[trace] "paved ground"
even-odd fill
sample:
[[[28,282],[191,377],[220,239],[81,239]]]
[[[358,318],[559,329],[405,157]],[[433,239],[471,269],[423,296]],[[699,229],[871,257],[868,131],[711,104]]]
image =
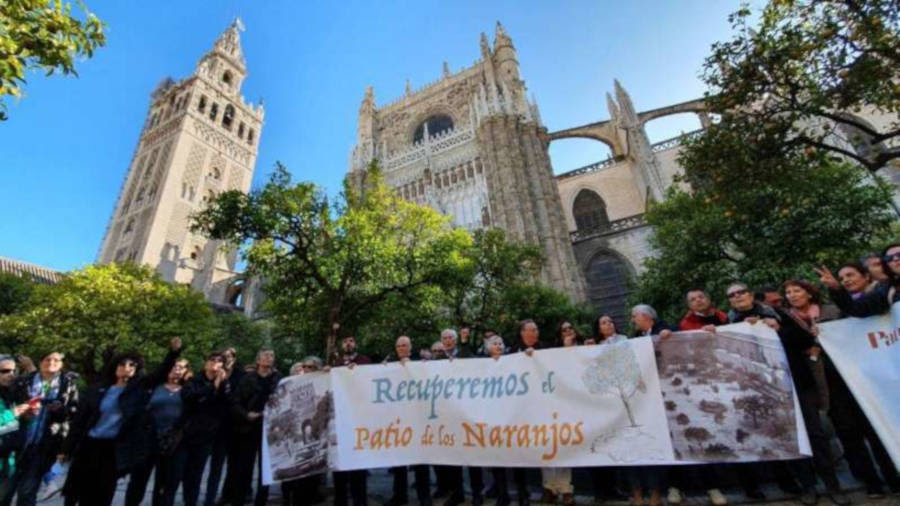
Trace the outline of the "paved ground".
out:
[[[854,505],[869,506],[900,506],[900,496],[894,495],[879,499],[868,499],[858,483],[844,470],[841,474],[841,481],[848,490]],[[392,477],[384,468],[370,471],[369,483],[369,506],[380,506],[391,496]],[[731,504],[765,504],[769,506],[793,506],[801,503],[786,498],[775,486],[768,486],[763,489],[769,500],[761,502],[750,502],[737,490],[725,490]],[[590,488],[590,482],[585,483],[585,475],[580,478],[576,475],[576,504],[585,506],[595,504],[593,497],[589,495],[580,495],[580,488]],[[710,504],[706,496],[688,496],[682,504],[686,506],[697,506]],[[122,479],[119,483],[114,505],[123,505],[126,481]],[[280,504],[280,489],[276,486],[271,488],[269,504],[275,505]],[[617,500],[608,500],[603,502],[604,505],[627,505],[628,501],[624,498]],[[52,506],[63,506],[62,498],[57,497],[41,504]],[[324,494],[328,497],[322,505],[331,503],[330,479]],[[539,496],[539,483],[532,490],[532,498],[536,501]],[[832,504],[827,498],[820,498],[819,504],[824,506]],[[180,494],[175,504],[183,506]],[[493,506],[494,501],[488,500],[484,506]],[[415,496],[414,491],[409,490],[411,501]],[[143,503],[149,505],[149,496]],[[201,493],[201,502],[205,493],[204,489]],[[417,506],[414,501],[410,506]],[[439,500],[436,505],[441,505]],[[541,503],[534,502],[537,506]]]

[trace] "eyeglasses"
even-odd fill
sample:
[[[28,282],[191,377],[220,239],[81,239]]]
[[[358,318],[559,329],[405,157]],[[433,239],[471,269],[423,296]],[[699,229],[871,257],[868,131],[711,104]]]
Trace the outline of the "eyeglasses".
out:
[[[0,374],[5,375],[9,374],[13,374],[15,373],[15,369],[0,369]]]
[[[883,259],[884,262],[887,263],[898,260],[900,260],[900,252],[889,255],[885,255]]]
[[[565,325],[561,327],[561,330],[565,331],[569,330],[573,330],[573,327],[570,325]]]
[[[749,289],[740,289],[727,294],[727,296],[729,299],[737,297],[749,293]]]

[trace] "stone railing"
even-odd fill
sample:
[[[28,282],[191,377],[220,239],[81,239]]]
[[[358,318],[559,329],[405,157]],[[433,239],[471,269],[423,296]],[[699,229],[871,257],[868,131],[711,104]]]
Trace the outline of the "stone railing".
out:
[[[609,222],[606,226],[587,230],[577,230],[570,233],[570,240],[574,243],[580,242],[591,238],[608,235],[629,230],[635,228],[641,227],[646,225],[644,214],[639,214]]]
[[[654,153],[660,152],[675,148],[681,145],[684,141],[698,137],[702,133],[704,129],[701,128],[696,130],[673,137],[653,144],[651,148]]]
[[[556,176],[556,179],[564,179],[598,171],[615,165],[621,159],[610,157],[608,159],[598,162],[563,173]]]
[[[385,171],[392,171],[403,166],[413,163],[428,156],[434,155],[453,148],[470,141],[474,140],[474,131],[470,128],[465,128],[458,131],[455,130],[430,137],[427,142],[421,141],[413,146],[413,148],[393,156],[387,160],[382,162]]]

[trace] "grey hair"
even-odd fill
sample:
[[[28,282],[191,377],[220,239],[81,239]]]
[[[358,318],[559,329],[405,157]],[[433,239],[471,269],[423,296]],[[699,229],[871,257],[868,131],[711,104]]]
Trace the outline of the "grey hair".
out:
[[[485,346],[488,347],[492,345],[496,342],[498,341],[502,344],[500,345],[505,345],[503,338],[499,335],[495,334],[485,340]]]
[[[636,313],[643,314],[649,317],[655,321],[658,320],[658,315],[655,309],[649,305],[645,304],[638,304],[633,307],[631,311],[632,315]]]
[[[317,356],[311,355],[306,357],[300,362],[304,363],[308,362],[312,362],[316,365],[317,369],[321,369],[323,366],[323,360]]]
[[[739,287],[741,288],[749,291],[749,286],[742,282],[737,281],[739,282],[733,282],[729,284],[726,288],[726,294],[734,287]]]
[[[293,376],[298,375],[302,373],[302,370],[303,362],[297,362],[293,364],[292,365],[290,369],[289,374],[291,376]]]
[[[13,356],[6,354],[0,354],[0,362],[9,361],[17,362],[16,361],[16,360]]]
[[[444,329],[441,333],[441,338],[445,337],[445,335],[452,337],[453,341],[456,341],[458,336],[456,330],[455,330],[451,328],[446,328],[448,329]]]

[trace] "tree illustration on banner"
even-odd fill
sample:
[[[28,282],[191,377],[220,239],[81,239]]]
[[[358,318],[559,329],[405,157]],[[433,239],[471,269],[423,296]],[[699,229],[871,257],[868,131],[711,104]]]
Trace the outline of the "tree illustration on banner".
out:
[[[617,395],[623,404],[632,427],[638,427],[628,400],[638,392],[646,392],[646,387],[637,358],[631,346],[625,342],[612,345],[603,345],[604,351],[586,369],[582,377],[583,382],[590,393],[602,395]]]

